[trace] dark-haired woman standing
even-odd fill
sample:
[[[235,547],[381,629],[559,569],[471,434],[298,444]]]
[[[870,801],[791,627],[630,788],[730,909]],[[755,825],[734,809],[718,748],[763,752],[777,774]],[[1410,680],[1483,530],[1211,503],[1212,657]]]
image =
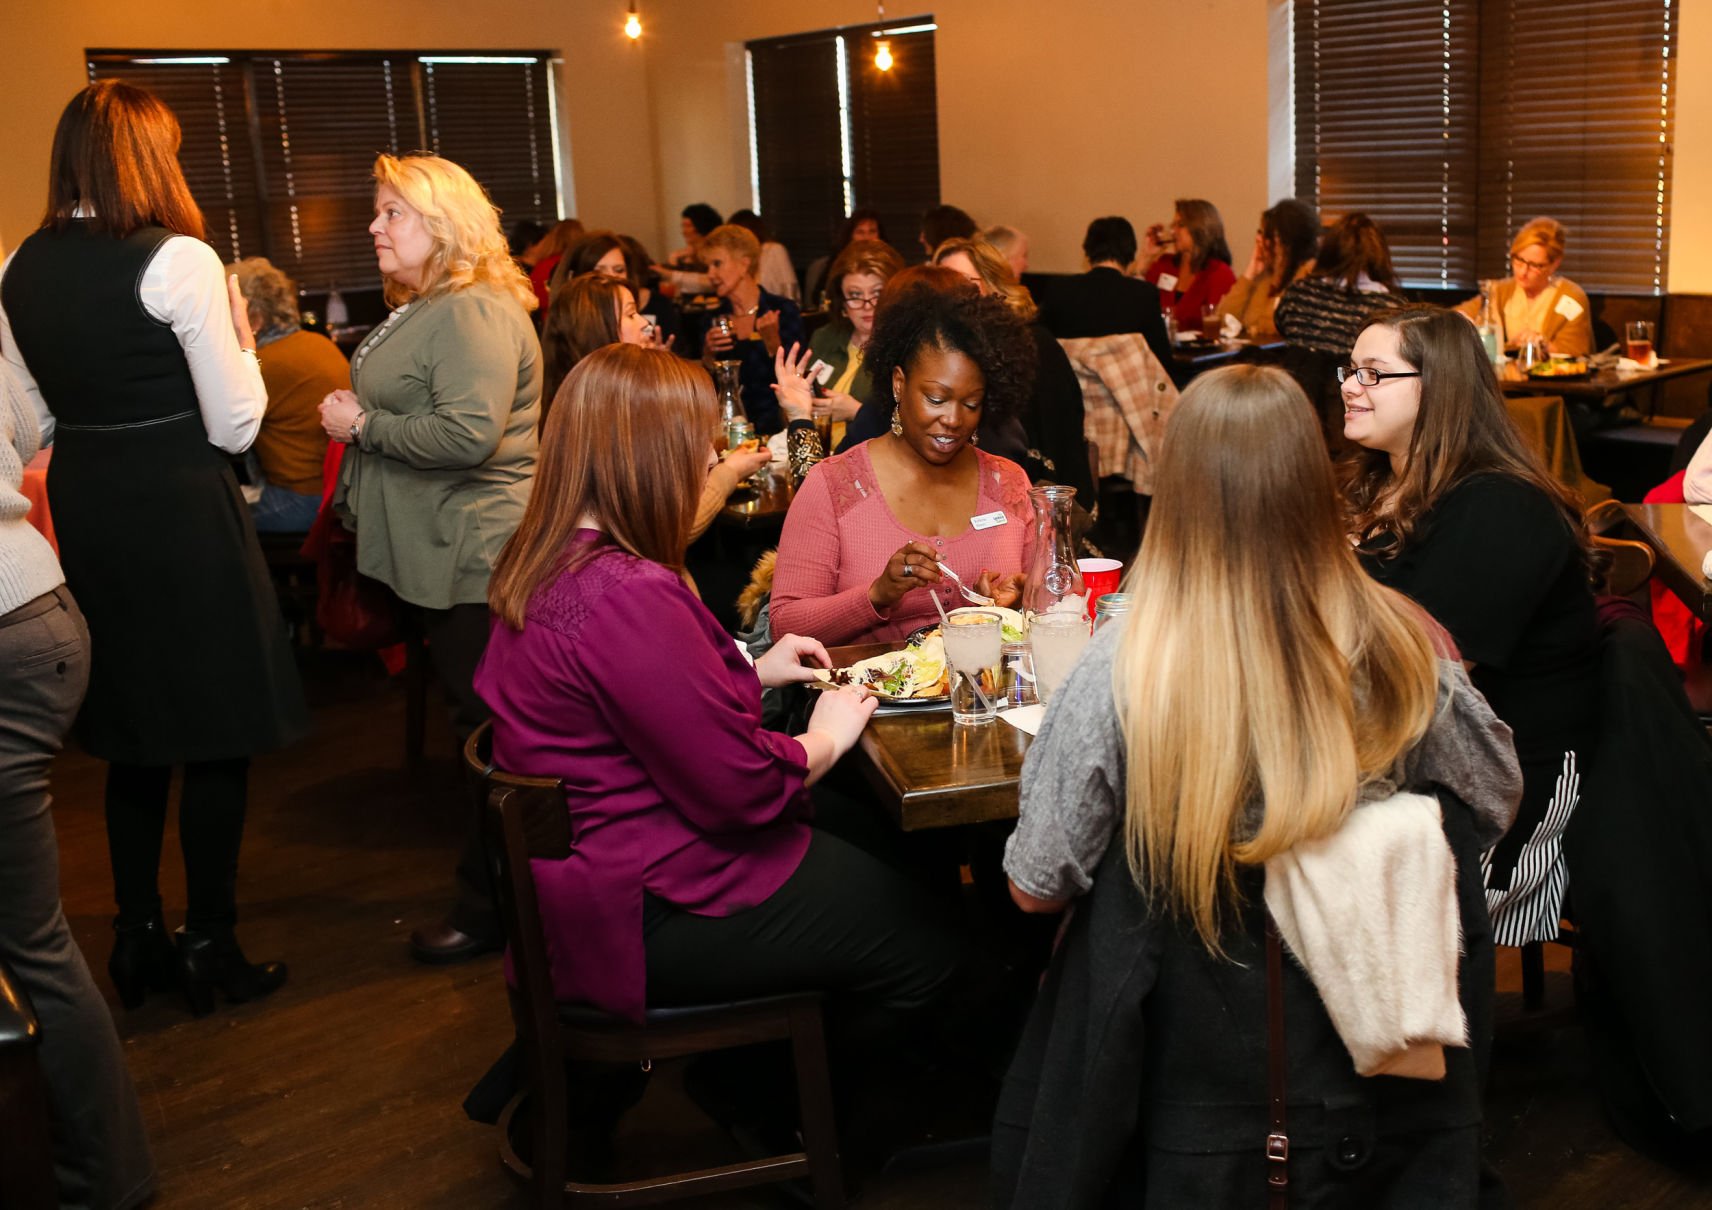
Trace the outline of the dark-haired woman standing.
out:
[[[1342,379],[1345,437],[1357,446],[1342,466],[1351,530],[1370,575],[1417,600],[1451,633],[1477,687],[1513,731],[1525,785],[1516,825],[1484,859],[1486,895],[1498,944],[1516,945],[1557,937],[1565,885],[1560,844],[1597,731],[1598,629],[1589,579],[1590,550],[1578,502],[1544,470],[1513,429],[1477,331],[1454,311],[1420,306],[1389,312],[1362,330]]]
[[[244,299],[202,237],[203,221],[178,167],[179,126],[171,111],[150,92],[104,80],[80,91],[63,113],[55,135],[47,216],[7,264],[0,287],[5,355],[33,394],[56,448],[48,485],[68,585],[87,616],[93,651],[89,689],[76,729],[86,749],[109,762],[106,814],[118,912],[110,973],[126,1006],[180,981],[196,1013],[211,1011],[216,987],[235,1002],[267,995],[285,982],[283,964],[250,965],[235,940],[237,864],[245,814],[249,757],[287,744],[306,730],[306,716],[286,634],[253,528],[227,458],[255,440],[266,402]],[[183,767],[178,829],[186,868],[187,908],[176,951],[165,930],[157,876],[173,767]]]

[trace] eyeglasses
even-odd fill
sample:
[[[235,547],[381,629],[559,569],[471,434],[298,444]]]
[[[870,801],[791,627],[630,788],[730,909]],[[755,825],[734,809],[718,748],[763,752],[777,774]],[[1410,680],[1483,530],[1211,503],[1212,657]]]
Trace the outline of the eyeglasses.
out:
[[[1409,378],[1421,378],[1421,372],[1383,372],[1370,367],[1358,367],[1346,365],[1337,367],[1335,371],[1336,380],[1341,384],[1346,383],[1352,378],[1364,387],[1376,386],[1385,379]]]
[[[872,295],[847,295],[843,297],[843,301],[847,308],[864,309],[870,309],[876,307],[881,295],[876,293]]]
[[[1525,269],[1540,273],[1548,272],[1551,267],[1551,262],[1532,262],[1519,255],[1511,255],[1510,260],[1514,270],[1519,272]]]

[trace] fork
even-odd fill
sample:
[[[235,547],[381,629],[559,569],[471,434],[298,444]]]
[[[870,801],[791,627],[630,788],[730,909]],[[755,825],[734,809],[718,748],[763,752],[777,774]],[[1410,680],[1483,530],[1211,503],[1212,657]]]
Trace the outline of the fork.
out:
[[[936,561],[936,566],[939,571],[953,582],[967,601],[979,606],[992,606],[996,604],[994,598],[980,594],[970,589],[950,567],[942,562]]]

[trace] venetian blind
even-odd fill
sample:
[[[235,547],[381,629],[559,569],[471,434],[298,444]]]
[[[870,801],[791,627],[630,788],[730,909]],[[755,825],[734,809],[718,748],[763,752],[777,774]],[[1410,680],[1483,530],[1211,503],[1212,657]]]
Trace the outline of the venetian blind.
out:
[[[826,243],[829,225],[843,213],[843,179],[837,45],[830,35],[803,40],[756,43],[749,48],[752,129],[758,209],[773,234],[799,263],[814,257]]]
[[[1316,203],[1327,221],[1355,211],[1367,213],[1386,234],[1398,274],[1406,285],[1463,285],[1473,281],[1475,260],[1477,29],[1476,0],[1293,0],[1296,195]]]
[[[1510,239],[1527,220],[1540,215],[1555,217],[1569,229],[1564,273],[1587,290],[1654,295],[1664,290],[1670,213],[1676,28],[1674,4],[1659,0],[1487,0],[1481,26],[1481,84],[1479,275],[1507,277]]]
[[[849,56],[853,191],[859,204],[880,210],[883,225],[911,252],[922,213],[940,201],[934,32],[930,29],[888,36],[894,64],[884,73],[874,65],[873,36],[849,39],[854,52]]]
[[[208,217],[209,240],[224,257],[265,255],[294,277],[305,292],[379,286],[368,222],[372,219],[373,165],[376,154],[434,150],[468,168],[502,210],[505,221],[556,219],[559,205],[549,55],[439,56],[398,52],[199,53],[92,51],[87,55],[91,79],[118,77],[154,90],[174,109],[185,131],[179,157],[193,194]]]
[[[248,124],[249,104],[243,67],[223,57],[210,56],[194,61],[89,63],[90,79],[116,78],[156,93],[173,111],[181,125],[180,163],[193,196],[204,214],[206,239],[225,260],[259,252],[265,245],[254,159]]]
[[[801,263],[820,255],[841,220],[855,207],[874,207],[907,255],[915,242],[896,233],[914,234],[922,211],[940,201],[933,18],[913,17],[888,24],[850,27],[749,43],[752,162],[761,214]],[[874,64],[878,36],[885,35],[894,65],[883,73]]]

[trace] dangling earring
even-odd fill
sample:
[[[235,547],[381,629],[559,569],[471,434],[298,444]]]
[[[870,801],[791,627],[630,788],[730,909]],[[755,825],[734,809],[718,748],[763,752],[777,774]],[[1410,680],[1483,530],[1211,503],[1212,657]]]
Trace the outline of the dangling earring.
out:
[[[970,445],[978,445],[978,440],[979,436],[978,431],[971,434],[970,441]]]
[[[890,430],[893,435],[901,437],[903,434],[903,428],[900,421],[899,408],[895,402],[894,409],[890,423]]]

